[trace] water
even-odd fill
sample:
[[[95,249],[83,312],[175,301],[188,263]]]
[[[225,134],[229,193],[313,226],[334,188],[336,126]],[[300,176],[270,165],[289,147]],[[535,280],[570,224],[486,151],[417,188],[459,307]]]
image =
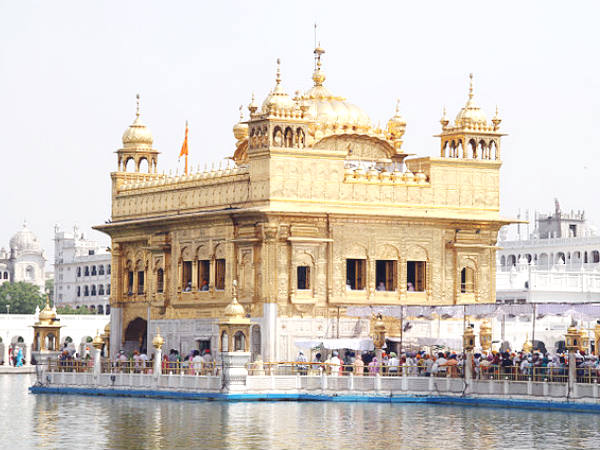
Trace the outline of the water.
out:
[[[600,445],[600,415],[467,407],[404,404],[259,402],[238,403],[48,395],[30,395],[27,390],[35,376],[0,375],[0,448],[33,449],[231,449],[385,449],[502,449],[598,449]]]

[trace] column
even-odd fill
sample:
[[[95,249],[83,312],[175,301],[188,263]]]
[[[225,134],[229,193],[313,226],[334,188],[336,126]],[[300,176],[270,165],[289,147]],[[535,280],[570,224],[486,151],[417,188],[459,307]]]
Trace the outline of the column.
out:
[[[276,337],[277,307],[277,303],[263,303],[263,317],[264,325],[261,333],[263,341],[262,345],[263,357],[263,361],[271,362],[277,360],[276,349]]]
[[[469,350],[466,354],[465,369],[464,374],[465,372],[465,381],[469,381],[473,379],[473,352]]]
[[[155,348],[154,355],[154,363],[153,372],[156,377],[160,376],[162,373],[162,349],[160,348]]]
[[[118,355],[119,350],[120,350],[122,334],[122,312],[121,308],[115,307],[111,307],[110,322],[111,322],[110,331],[110,355],[114,356]]]
[[[30,343],[25,343],[24,346],[24,364],[25,366],[29,366],[31,361],[31,352],[32,344]]]
[[[101,347],[96,347],[95,345],[94,350],[94,365],[93,372],[95,377],[99,376],[101,373],[101,363],[102,365],[101,356]]]
[[[573,392],[573,389],[576,382],[576,363],[575,352],[574,350],[570,350],[568,354],[568,381],[569,387],[571,392]]]
[[[5,339],[3,341],[3,357],[2,357],[4,364],[5,368],[9,366],[9,351],[10,341],[8,336],[8,332],[7,331]]]

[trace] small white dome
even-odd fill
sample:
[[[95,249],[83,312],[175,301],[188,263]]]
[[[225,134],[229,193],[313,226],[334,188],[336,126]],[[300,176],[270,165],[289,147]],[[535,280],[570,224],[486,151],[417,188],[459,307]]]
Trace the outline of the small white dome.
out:
[[[41,246],[37,237],[34,233],[29,230],[24,222],[22,230],[16,233],[10,240],[10,248],[15,251],[22,252],[26,251],[33,252],[41,252]]]

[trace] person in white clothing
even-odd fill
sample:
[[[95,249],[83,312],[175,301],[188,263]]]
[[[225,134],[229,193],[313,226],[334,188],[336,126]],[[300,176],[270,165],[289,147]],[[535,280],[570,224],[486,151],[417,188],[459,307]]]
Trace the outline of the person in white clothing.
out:
[[[337,351],[333,351],[333,355],[331,359],[330,358],[331,375],[336,376],[338,376],[340,372],[341,362],[341,361],[338,356],[338,352]]]

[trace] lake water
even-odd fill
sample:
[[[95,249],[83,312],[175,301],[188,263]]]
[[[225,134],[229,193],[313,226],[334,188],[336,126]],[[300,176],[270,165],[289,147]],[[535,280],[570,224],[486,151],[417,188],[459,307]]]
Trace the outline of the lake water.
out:
[[[13,449],[218,449],[357,449],[478,449],[600,449],[600,415],[580,413],[546,412],[505,409],[429,405],[314,402],[241,402],[237,403],[50,395],[32,395],[26,389],[36,380],[34,375],[0,375],[0,448]]]

